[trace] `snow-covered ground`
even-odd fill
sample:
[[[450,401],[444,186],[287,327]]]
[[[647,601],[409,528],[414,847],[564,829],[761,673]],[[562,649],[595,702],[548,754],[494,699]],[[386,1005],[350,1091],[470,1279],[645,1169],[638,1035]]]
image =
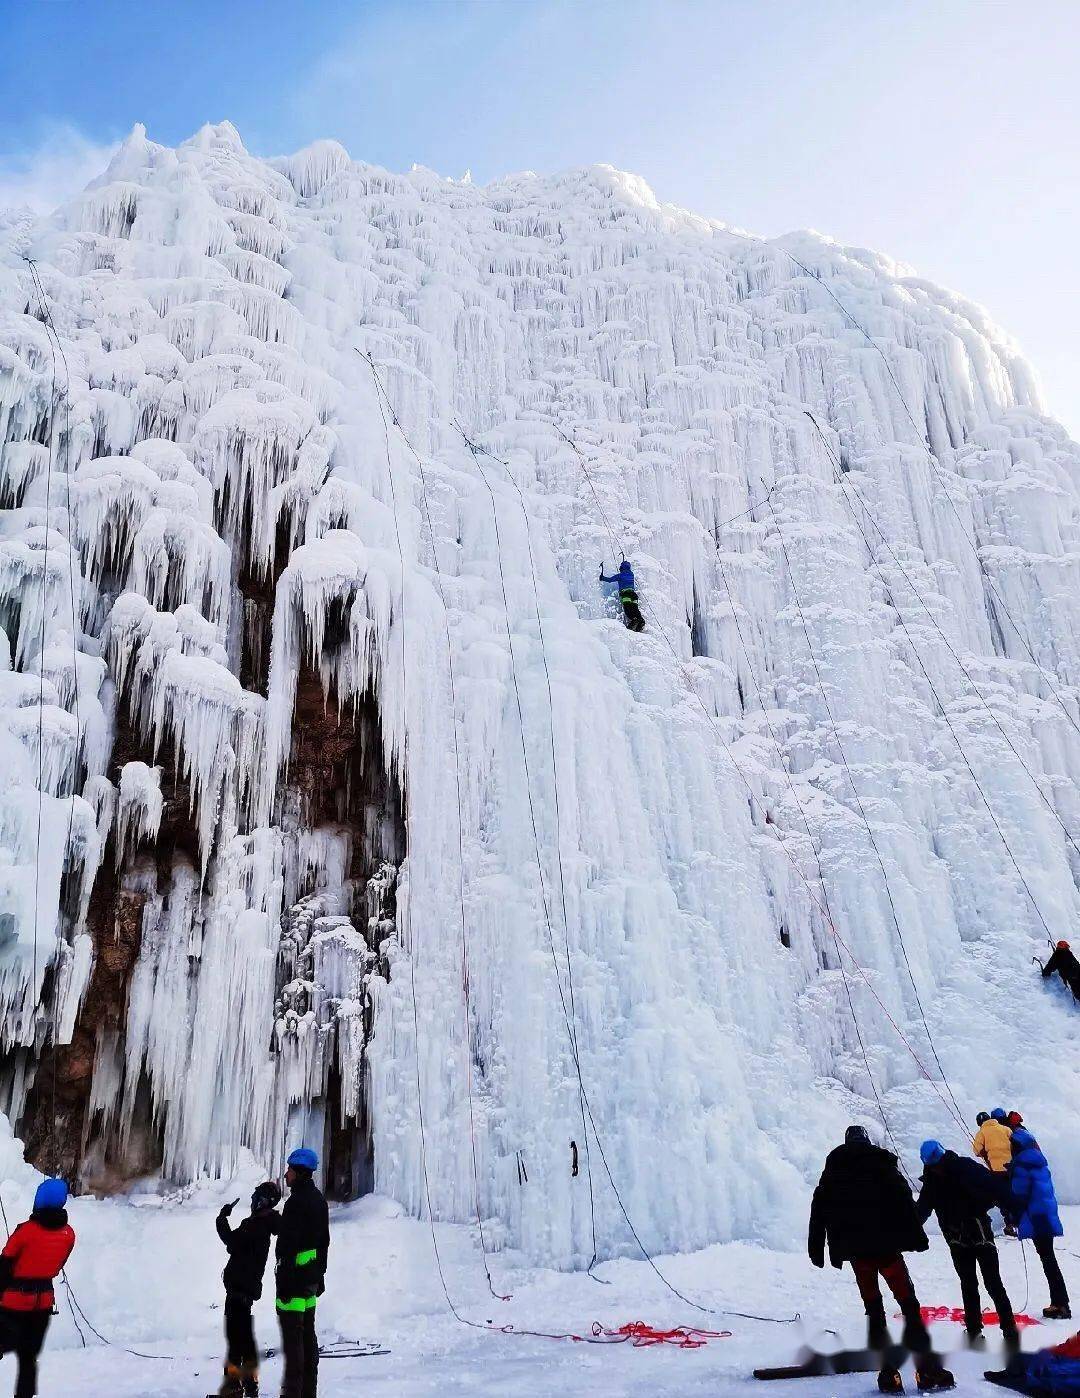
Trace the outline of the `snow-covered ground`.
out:
[[[599,1346],[474,1331],[450,1316],[437,1279],[428,1224],[405,1216],[399,1206],[376,1195],[334,1211],[329,1287],[318,1312],[321,1339],[379,1339],[392,1351],[380,1357],[323,1361],[321,1395],[379,1394],[399,1398],[438,1394],[533,1396],[579,1393],[689,1395],[752,1390],[754,1366],[789,1363],[804,1342],[823,1350],[860,1342],[865,1330],[851,1271],[815,1270],[801,1249],[783,1253],[738,1242],[656,1260],[667,1277],[687,1296],[707,1305],[802,1319],[797,1324],[779,1325],[698,1313],[672,1297],[642,1261],[614,1260],[596,1269],[605,1286],[585,1276],[529,1267],[514,1253],[493,1256],[495,1288],[513,1296],[509,1303],[490,1298],[473,1233],[458,1224],[437,1226],[448,1289],[461,1314],[473,1321],[587,1335],[594,1320],[611,1329],[638,1319],[659,1327],[685,1325],[732,1332],[696,1350]],[[217,1206],[249,1186],[195,1190],[187,1200],[77,1201],[71,1213],[80,1241],[68,1271],[78,1299],[97,1329],[122,1345],[175,1358],[146,1361],[96,1343],[81,1350],[63,1299],[42,1370],[42,1393],[83,1398],[172,1398],[212,1392],[220,1379],[221,1250],[212,1225]],[[958,1285],[941,1238],[934,1235],[930,1252],[908,1259],[924,1305],[959,1305]],[[1047,1297],[1038,1263],[1028,1248],[1029,1295],[1019,1243],[1002,1239],[1003,1274],[1015,1304],[1038,1316]],[[872,1375],[776,1385],[776,1398],[798,1391],[806,1398],[874,1392]],[[957,1351],[949,1360],[963,1390],[974,1391],[985,1367],[1000,1367],[994,1331],[986,1355]],[[1080,1261],[1066,1250],[1080,1230],[1080,1209],[1066,1210],[1062,1263],[1074,1294],[1080,1294]],[[1071,1333],[1076,1326],[1061,1322],[1024,1331],[1024,1348],[1035,1348]],[[258,1335],[264,1348],[277,1345],[272,1302],[265,1297],[256,1309]],[[943,1352],[960,1346],[961,1327],[947,1322],[933,1329]],[[280,1361],[269,1358],[262,1369],[267,1394],[276,1394]]]

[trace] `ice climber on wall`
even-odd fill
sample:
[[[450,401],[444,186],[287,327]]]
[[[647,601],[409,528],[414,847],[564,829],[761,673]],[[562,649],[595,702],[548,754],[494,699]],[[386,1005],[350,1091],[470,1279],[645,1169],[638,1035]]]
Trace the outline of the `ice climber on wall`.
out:
[[[921,1393],[953,1388],[953,1378],[933,1352],[903,1252],[927,1250],[929,1244],[909,1188],[900,1173],[896,1156],[872,1143],[864,1127],[855,1124],[847,1129],[844,1143],[830,1153],[813,1197],[809,1227],[808,1252],[814,1266],[824,1267],[826,1246],[834,1268],[850,1262],[867,1313],[869,1350],[885,1352],[891,1344],[878,1277],[884,1277],[904,1316],[903,1344],[915,1354],[917,1383]],[[900,1373],[886,1357],[878,1381],[881,1392],[902,1392]]]
[[[1043,978],[1049,978],[1056,972],[1071,991],[1075,999],[1080,1001],[1080,962],[1072,951],[1069,942],[1063,940],[1058,942],[1052,954],[1042,969]]]
[[[255,1398],[258,1393],[259,1353],[253,1330],[252,1306],[262,1296],[262,1284],[272,1236],[278,1232],[281,1220],[275,1209],[281,1198],[281,1190],[272,1180],[256,1187],[251,1197],[250,1214],[234,1229],[230,1226],[229,1217],[238,1200],[223,1207],[216,1218],[216,1231],[230,1254],[223,1274],[226,1296],[224,1317],[227,1348],[224,1377],[218,1398]]]
[[[284,1370],[281,1398],[316,1398],[319,1354],[315,1323],[316,1298],[323,1293],[329,1243],[329,1220],[327,1202],[312,1178],[319,1162],[315,1151],[302,1147],[289,1154],[285,1181],[291,1193],[283,1208],[276,1246],[276,1305],[282,1336]]]
[[[15,1228],[0,1254],[0,1356],[14,1352],[19,1363],[14,1398],[32,1398],[37,1392],[37,1363],[54,1307],[54,1282],[75,1247],[75,1235],[67,1216],[68,1187],[62,1179],[46,1179],[38,1186],[30,1219]]]
[[[631,630],[637,632],[643,631],[645,624],[638,605],[638,598],[632,566],[627,559],[623,556],[618,572],[610,577],[604,574],[604,564],[600,564],[600,581],[606,583],[618,584],[619,596],[623,608],[626,625]]]

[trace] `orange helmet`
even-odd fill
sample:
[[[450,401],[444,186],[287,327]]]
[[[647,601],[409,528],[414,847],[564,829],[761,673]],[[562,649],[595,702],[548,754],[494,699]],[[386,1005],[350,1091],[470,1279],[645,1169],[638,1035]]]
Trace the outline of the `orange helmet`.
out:
[[[1070,944],[1067,940],[1062,940],[1057,943],[1057,950],[1070,950]]]

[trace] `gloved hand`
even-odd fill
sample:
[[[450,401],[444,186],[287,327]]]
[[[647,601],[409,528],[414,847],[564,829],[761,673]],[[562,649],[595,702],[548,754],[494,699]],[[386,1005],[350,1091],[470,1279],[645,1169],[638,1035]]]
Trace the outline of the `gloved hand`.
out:
[[[808,1249],[808,1254],[811,1262],[816,1268],[823,1269],[825,1264],[824,1254],[823,1250]]]
[[[219,1216],[227,1218],[230,1216],[233,1210],[240,1201],[237,1199],[223,1206],[219,1212]]]

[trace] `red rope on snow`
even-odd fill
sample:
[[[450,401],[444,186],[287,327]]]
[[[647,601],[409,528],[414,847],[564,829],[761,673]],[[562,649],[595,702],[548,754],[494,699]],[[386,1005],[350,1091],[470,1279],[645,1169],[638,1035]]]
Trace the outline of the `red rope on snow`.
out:
[[[499,1333],[591,1344],[620,1344],[629,1343],[634,1347],[649,1347],[667,1345],[686,1350],[704,1347],[712,1339],[731,1338],[732,1332],[706,1330],[693,1327],[680,1326],[665,1330],[654,1327],[643,1321],[630,1321],[614,1329],[603,1326],[599,1321],[593,1321],[588,1336],[566,1331],[558,1333],[519,1328],[511,1324],[489,1327]]]
[[[962,1307],[934,1306],[924,1305],[920,1308],[923,1321],[927,1325],[944,1321],[964,1324],[966,1317]],[[1015,1317],[1015,1322],[1018,1328],[1023,1328],[1040,1325],[1042,1322],[1032,1316],[1019,1312]],[[996,1311],[988,1310],[981,1313],[984,1324],[994,1326],[999,1325],[999,1318]]]
[[[666,1330],[657,1329],[642,1321],[635,1321],[624,1324],[616,1330],[602,1329],[594,1321],[593,1334],[601,1333],[613,1342],[629,1342],[635,1347],[651,1347],[659,1345],[672,1345],[681,1349],[693,1349],[704,1347],[710,1339],[731,1338],[731,1331],[713,1331],[681,1326]]]

